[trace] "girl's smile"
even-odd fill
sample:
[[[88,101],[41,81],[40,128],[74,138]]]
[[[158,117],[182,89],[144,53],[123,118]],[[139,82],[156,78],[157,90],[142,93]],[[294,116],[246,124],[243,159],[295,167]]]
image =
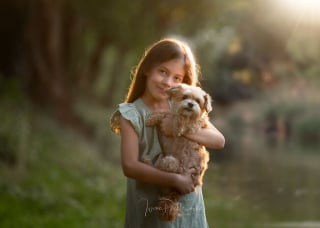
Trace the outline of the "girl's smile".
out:
[[[184,64],[182,60],[178,59],[174,59],[163,63],[153,68],[146,74],[147,78],[146,88],[145,92],[143,96],[145,99],[157,101],[161,101],[166,100],[168,96],[165,90],[182,82],[185,74]]]

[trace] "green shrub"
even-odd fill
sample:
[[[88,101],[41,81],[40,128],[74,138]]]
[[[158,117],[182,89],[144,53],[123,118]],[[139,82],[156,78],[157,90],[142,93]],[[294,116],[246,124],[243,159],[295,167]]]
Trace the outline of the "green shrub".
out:
[[[5,80],[0,77],[0,114],[1,118],[0,131],[0,163],[12,166],[17,164],[21,162],[24,158],[24,151],[27,145],[28,141],[30,127],[28,121],[28,109],[26,104],[26,100],[23,98],[23,94],[18,81],[14,80]]]
[[[311,114],[306,116],[298,121],[297,122],[294,127],[295,132],[299,139],[302,143],[315,144],[319,144],[320,142],[320,118],[319,114],[313,113]]]

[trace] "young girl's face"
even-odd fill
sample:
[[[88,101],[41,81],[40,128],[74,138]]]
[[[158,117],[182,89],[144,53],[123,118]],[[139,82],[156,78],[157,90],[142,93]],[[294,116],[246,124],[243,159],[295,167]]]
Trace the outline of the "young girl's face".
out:
[[[146,94],[157,100],[168,99],[168,95],[164,90],[179,84],[182,83],[184,77],[186,72],[185,73],[184,65],[183,61],[179,59],[173,59],[162,63],[153,68],[146,74],[147,78],[145,95]]]

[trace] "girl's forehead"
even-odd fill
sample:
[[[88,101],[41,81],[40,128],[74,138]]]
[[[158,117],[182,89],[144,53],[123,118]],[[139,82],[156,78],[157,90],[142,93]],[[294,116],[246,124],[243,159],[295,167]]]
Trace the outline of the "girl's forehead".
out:
[[[176,69],[180,68],[184,70],[185,65],[183,61],[184,60],[178,59],[171,59],[173,60],[169,60],[161,63],[158,65],[161,66],[169,68],[176,68]]]

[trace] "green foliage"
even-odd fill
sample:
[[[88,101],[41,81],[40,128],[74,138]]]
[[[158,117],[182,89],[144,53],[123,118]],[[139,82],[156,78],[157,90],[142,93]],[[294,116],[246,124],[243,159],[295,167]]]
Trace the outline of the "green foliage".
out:
[[[291,121],[293,120],[302,114],[306,108],[306,104],[300,101],[288,99],[289,100],[282,100],[272,103],[274,102],[269,103],[269,105],[266,105],[265,108],[264,114],[265,118],[275,117],[276,118],[283,118],[289,120],[287,121]]]
[[[299,119],[295,125],[294,128],[295,131],[298,136],[300,143],[301,141],[304,145],[309,144],[310,147],[310,145],[319,144],[320,140],[320,118],[319,113],[314,112],[316,113],[309,113],[302,118]]]
[[[290,55],[293,60],[298,63],[315,63],[319,60],[320,54],[320,45],[318,41],[318,37],[316,33],[311,30],[305,30],[307,31],[297,33],[292,36],[288,42],[287,47],[287,51]]]
[[[24,150],[27,143],[30,132],[30,126],[27,121],[29,112],[29,110],[27,106],[27,102],[23,98],[23,94],[20,85],[19,81],[13,80],[5,80],[0,77],[0,114],[2,122],[0,126],[0,165],[5,164],[13,166],[19,166],[25,158]]]
[[[28,151],[29,157],[24,175],[15,177],[18,180],[12,179],[9,168],[2,168],[9,174],[2,176],[0,185],[1,199],[0,213],[1,215],[0,223],[1,227],[103,227],[107,226],[118,227],[122,226],[124,208],[125,180],[120,170],[120,166],[115,166],[104,160],[101,160],[101,155],[97,152],[95,148],[86,143],[78,136],[66,131],[63,131],[53,123],[46,119],[42,119],[38,116],[38,123],[34,127],[32,136],[30,139]],[[15,220],[11,220],[14,214]]]
[[[203,78],[203,87],[212,94],[217,103],[226,104],[230,104],[239,100],[247,99],[252,97],[256,94],[261,85],[261,80],[259,76],[260,71],[258,64],[260,56],[255,51],[252,43],[244,35],[237,33],[237,29],[235,25],[229,25],[218,28],[210,28],[199,33],[190,39],[194,45],[196,54],[198,52]],[[255,55],[257,59],[253,59]]]
[[[318,144],[320,137],[320,123],[319,114],[317,109],[317,103],[312,100],[298,99],[288,97],[286,98],[281,98],[274,102],[267,103],[264,108],[263,117],[263,121],[272,121],[276,123],[281,120],[286,122],[287,126],[289,132],[296,141],[303,144],[307,144],[311,145]],[[310,93],[314,93],[311,90]]]
[[[17,81],[5,80],[6,89],[2,88],[1,93],[1,115],[3,122],[0,129],[1,150],[0,169],[0,227],[104,227],[108,226],[115,227],[122,227],[123,223],[125,199],[125,179],[120,169],[120,165],[113,159],[112,164],[101,154],[95,145],[88,143],[79,135],[62,127],[42,113],[34,112],[32,108],[25,109],[26,100],[20,95],[20,90]],[[15,160],[13,165],[9,164],[9,158]],[[105,132],[108,130],[104,125]]]

